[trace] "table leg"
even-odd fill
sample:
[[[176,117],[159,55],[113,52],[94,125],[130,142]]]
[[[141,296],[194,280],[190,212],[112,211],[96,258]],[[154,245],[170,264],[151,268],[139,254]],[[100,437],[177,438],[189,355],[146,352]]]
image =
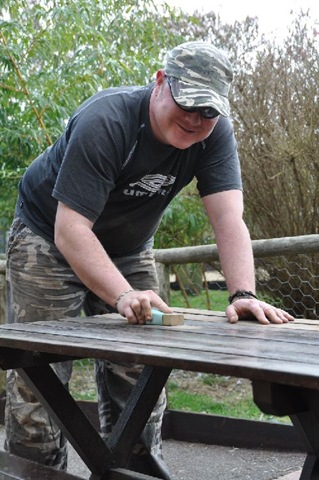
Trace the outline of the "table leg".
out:
[[[163,388],[171,372],[171,368],[159,367],[145,366],[118,420],[107,443],[108,447],[113,453],[116,467],[125,467],[129,461],[131,453],[141,434]]]
[[[111,466],[113,454],[102,439],[99,434],[85,415],[49,365],[40,365],[33,367],[26,367],[17,371],[21,377],[30,388],[55,422],[67,438],[93,474],[99,475]]]
[[[294,425],[298,430],[302,436],[306,447],[307,455],[300,478],[300,480],[319,480],[319,391],[310,389],[258,381],[252,382],[254,398],[256,405],[265,413],[280,416],[289,415]]]
[[[25,367],[17,370],[19,374],[32,390],[39,400],[62,431],[93,474],[92,479],[109,478],[107,472],[112,468],[125,467],[128,463],[135,444],[138,440],[148,419],[165,384],[171,371],[171,368],[145,366],[133,390],[106,444],[79,407],[70,394],[64,387],[52,369],[48,364],[31,367]]]

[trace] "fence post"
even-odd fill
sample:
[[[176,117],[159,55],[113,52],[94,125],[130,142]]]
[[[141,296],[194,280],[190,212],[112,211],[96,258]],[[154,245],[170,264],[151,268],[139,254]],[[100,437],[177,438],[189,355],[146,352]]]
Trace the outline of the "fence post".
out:
[[[159,282],[159,294],[162,299],[169,305],[170,303],[170,268],[169,266],[162,263],[156,262],[156,266],[157,274]]]
[[[5,265],[5,261],[1,259],[0,260],[0,324],[1,324],[5,323],[6,305],[6,284]],[[0,395],[2,396],[5,391],[6,387],[6,376],[5,372],[1,371],[0,374]]]
[[[3,324],[5,321],[6,301],[6,263],[4,259],[0,258],[0,324]]]

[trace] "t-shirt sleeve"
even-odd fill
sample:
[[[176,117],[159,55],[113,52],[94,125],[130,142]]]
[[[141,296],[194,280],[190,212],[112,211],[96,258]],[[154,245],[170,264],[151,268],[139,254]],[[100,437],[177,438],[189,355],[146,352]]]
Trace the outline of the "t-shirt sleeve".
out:
[[[201,158],[196,169],[195,175],[197,179],[197,186],[201,197],[215,193],[235,189],[242,189],[241,170],[238,156],[237,145],[232,124],[229,118],[221,117],[218,122],[209,138],[204,143]]]
[[[121,161],[124,152],[119,150],[119,145],[124,145],[124,137],[121,142],[122,128],[120,124],[111,124],[106,116],[99,113],[92,109],[92,111],[87,110],[85,115],[77,115],[71,122],[67,130],[67,145],[53,192],[53,197],[67,205],[94,223],[103,210],[110,193],[113,189],[117,177],[121,168]],[[113,132],[116,127],[116,136]]]

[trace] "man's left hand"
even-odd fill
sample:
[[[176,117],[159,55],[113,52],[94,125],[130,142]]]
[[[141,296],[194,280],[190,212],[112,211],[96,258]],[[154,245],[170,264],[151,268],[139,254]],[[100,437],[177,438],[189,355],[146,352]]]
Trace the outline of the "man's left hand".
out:
[[[275,307],[265,302],[254,299],[238,299],[226,308],[226,314],[230,323],[235,323],[242,319],[246,319],[254,317],[259,323],[266,325],[272,323],[278,324],[287,323],[294,320],[294,318],[284,310]]]

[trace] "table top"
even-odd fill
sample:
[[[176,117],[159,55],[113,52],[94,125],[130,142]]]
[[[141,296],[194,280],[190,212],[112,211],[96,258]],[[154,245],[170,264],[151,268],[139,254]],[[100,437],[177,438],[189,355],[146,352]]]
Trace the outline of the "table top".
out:
[[[229,324],[224,313],[202,310],[182,309],[173,309],[184,314],[186,322],[181,326],[169,327],[150,325],[128,325],[126,320],[116,313],[99,316],[70,318],[59,321],[48,321],[0,326],[0,358],[5,356],[8,350],[15,349],[81,358],[98,358],[113,361],[128,361],[142,364],[226,375],[255,380],[261,380],[311,388],[319,389],[319,320],[296,320],[288,324],[263,326],[254,321],[241,321],[236,324]]]

